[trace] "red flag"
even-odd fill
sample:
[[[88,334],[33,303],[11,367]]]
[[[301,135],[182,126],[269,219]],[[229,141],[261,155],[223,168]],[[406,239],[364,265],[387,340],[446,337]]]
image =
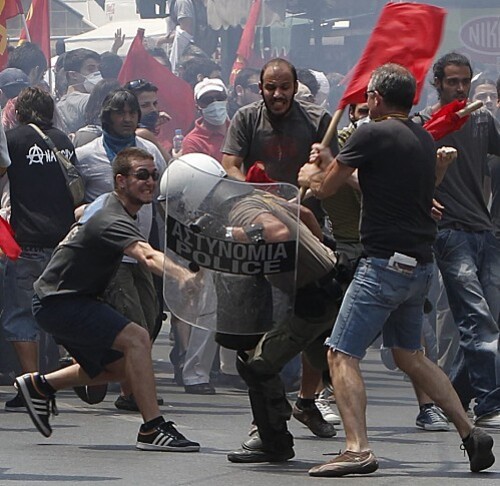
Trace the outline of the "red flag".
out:
[[[139,28],[120,71],[118,79],[122,84],[137,79],[146,79],[158,87],[158,93],[159,109],[166,111],[173,119],[164,124],[160,130],[159,140],[167,150],[171,149],[175,129],[182,129],[185,135],[192,127],[196,114],[193,91],[189,84],[175,75],[165,66],[148,53],[143,45],[144,29]]]
[[[245,180],[246,182],[261,183],[271,183],[276,181],[270,178],[267,174],[265,170],[265,165],[262,161],[257,161],[250,167],[246,174]]]
[[[247,66],[252,56],[252,51],[255,35],[256,26],[260,15],[262,0],[254,0],[250,8],[248,18],[243,31],[237,51],[236,59],[233,65],[230,77],[230,85],[234,85],[234,79],[238,72]]]
[[[7,19],[17,16],[19,14],[23,13],[23,9],[20,0],[0,0],[0,69],[2,69],[7,60],[7,50],[8,38],[6,24]]]
[[[21,253],[21,249],[17,243],[14,238],[14,233],[9,223],[4,219],[0,215],[0,250],[9,258],[13,260],[17,259]]]
[[[408,2],[409,3],[389,3],[384,8],[361,57],[354,69],[353,75],[338,106],[339,110],[352,103],[361,103],[365,101],[365,92],[373,70],[386,63],[392,62],[402,65],[411,71],[417,82],[417,90],[415,96],[414,103],[418,102],[427,72],[440,44],[446,11],[435,6]]]
[[[45,56],[50,67],[51,52],[50,51],[50,25],[49,4],[49,0],[33,0],[33,1],[26,17],[26,23],[29,34],[29,39],[34,43],[38,44]],[[28,34],[23,27],[20,37],[20,43],[26,41],[28,38]]]
[[[472,112],[482,107],[483,103],[478,100],[467,105],[467,100],[455,100],[443,106],[431,116],[431,117],[423,126],[432,136],[434,140],[438,140],[451,133],[460,129],[466,122]]]

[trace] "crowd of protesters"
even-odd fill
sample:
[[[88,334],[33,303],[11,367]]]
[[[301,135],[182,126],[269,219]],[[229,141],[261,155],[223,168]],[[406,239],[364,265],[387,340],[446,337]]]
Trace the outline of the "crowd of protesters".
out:
[[[416,81],[402,66],[384,65],[375,71],[367,87],[366,102],[349,106],[349,124],[325,146],[321,144],[337,102],[327,80],[335,77],[309,69],[297,69],[285,59],[270,59],[262,69],[245,68],[237,73],[231,85],[221,78],[221,68],[202,48],[213,51],[187,2],[177,2],[172,36],[147,52],[190,85],[197,114],[180,147],[164,142],[159,131],[175,121],[177,115],[159,104],[158,92],[169,87],[154,85],[145,74],[119,83],[121,32],[105,54],[82,48],[60,53],[54,67],[54,87],[46,84],[47,61],[37,45],[27,42],[11,50],[7,66],[0,73],[1,134],[0,159],[1,216],[9,220],[23,253],[17,261],[2,259],[1,325],[4,338],[13,345],[23,375],[16,379],[17,393],[3,405],[8,412],[28,412],[42,435],[51,435],[50,418],[56,390],[73,386],[81,399],[96,406],[106,395],[108,381],[120,383],[120,393],[114,402],[117,409],[140,412],[144,420],[137,438],[138,449],[197,452],[201,445],[185,438],[159,411],[150,351],[168,312],[163,300],[161,273],[170,270],[188,290],[191,278],[164,256],[165,226],[157,183],[173,159],[189,154],[209,155],[230,179],[251,182],[284,182],[312,190],[301,211],[301,223],[316,243],[306,248],[323,260],[315,276],[297,284],[299,301],[285,328],[278,326],[249,345],[237,345],[170,314],[171,360],[176,381],[187,393],[213,395],[218,387],[248,388],[254,418],[249,439],[227,457],[232,462],[282,462],[294,457],[293,439],[285,424],[293,416],[319,437],[333,437],[342,421],[348,446],[342,455],[309,471],[313,477],[372,473],[379,465],[369,446],[365,419],[366,397],[358,362],[381,333],[384,364],[390,348],[394,362],[412,379],[419,407],[416,426],[424,430],[449,430],[451,421],[458,431],[474,472],[493,464],[492,439],[482,428],[500,428],[499,341],[500,299],[500,76],[489,72],[475,74],[468,58],[453,52],[438,59],[433,68],[434,102],[416,113],[411,110]],[[484,101],[462,128],[434,142],[421,126],[444,104],[468,99]],[[31,124],[36,125],[76,167],[85,185],[84,203],[74,208],[55,154]],[[56,340],[64,368],[40,375],[40,335],[45,332]],[[341,254],[354,279],[338,282],[345,299],[334,298],[327,281]],[[272,239],[269,222],[254,219],[251,235]],[[292,409],[284,390],[294,383],[299,395]],[[317,290],[332,300],[319,312]]]

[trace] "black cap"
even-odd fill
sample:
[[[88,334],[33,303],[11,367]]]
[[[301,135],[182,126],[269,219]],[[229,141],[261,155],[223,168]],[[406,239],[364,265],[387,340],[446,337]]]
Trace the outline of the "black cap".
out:
[[[11,87],[17,86],[23,88],[29,86],[29,81],[28,77],[22,70],[15,68],[6,68],[0,72],[0,89],[7,87]]]

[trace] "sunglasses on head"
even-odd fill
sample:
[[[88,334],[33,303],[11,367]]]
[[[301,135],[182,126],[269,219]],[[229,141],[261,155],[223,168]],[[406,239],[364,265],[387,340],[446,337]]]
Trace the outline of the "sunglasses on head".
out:
[[[158,181],[160,177],[159,173],[156,169],[151,172],[144,168],[140,168],[136,172],[128,174],[127,175],[133,176],[137,178],[139,180],[145,181],[149,179],[151,177],[154,181]]]
[[[144,79],[138,79],[136,80],[130,81],[125,84],[125,88],[128,89],[132,89],[132,90],[140,88],[146,85],[147,84],[150,82]]]

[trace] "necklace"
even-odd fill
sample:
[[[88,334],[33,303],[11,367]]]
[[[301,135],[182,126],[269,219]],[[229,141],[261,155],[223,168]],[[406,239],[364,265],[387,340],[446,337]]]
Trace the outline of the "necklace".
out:
[[[408,120],[409,118],[407,114],[395,113],[390,113],[385,115],[383,115],[372,120],[376,122],[381,121],[388,119],[393,119]]]

